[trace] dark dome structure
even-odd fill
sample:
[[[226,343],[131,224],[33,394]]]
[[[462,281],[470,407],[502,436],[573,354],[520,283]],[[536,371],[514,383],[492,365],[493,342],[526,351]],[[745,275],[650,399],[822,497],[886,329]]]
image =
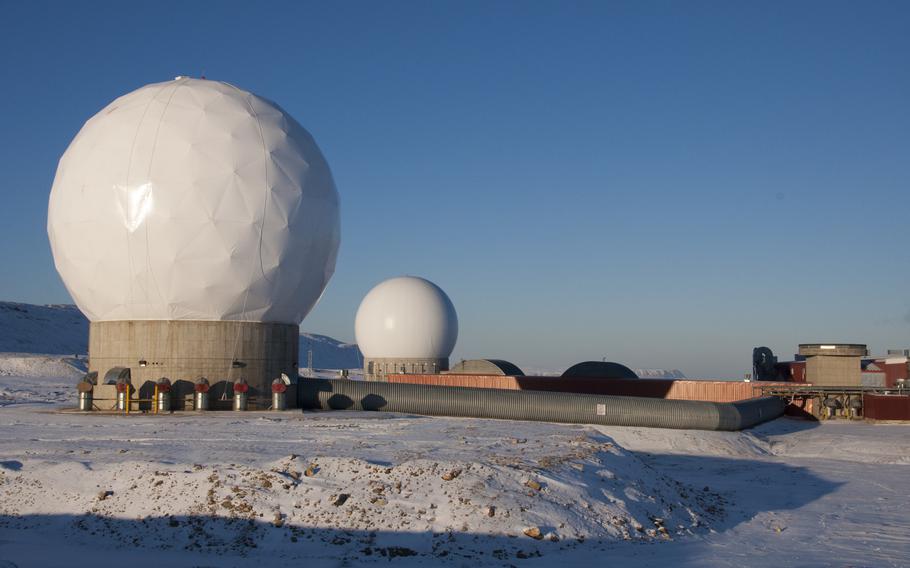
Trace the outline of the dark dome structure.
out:
[[[587,361],[573,365],[562,374],[562,377],[583,378],[631,379],[636,379],[639,377],[631,369],[621,364],[613,362],[597,361]]]
[[[523,371],[514,364],[505,360],[493,359],[475,359],[473,360],[463,360],[452,367],[448,374],[494,375],[507,376],[524,376]]]

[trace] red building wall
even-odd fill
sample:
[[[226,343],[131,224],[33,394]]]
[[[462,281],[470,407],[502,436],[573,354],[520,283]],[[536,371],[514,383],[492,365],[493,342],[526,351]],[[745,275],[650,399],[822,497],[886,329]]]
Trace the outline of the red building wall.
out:
[[[896,387],[898,379],[908,379],[908,371],[906,363],[901,363],[887,364],[888,363],[882,365],[885,375],[885,387]]]
[[[910,396],[890,395],[865,395],[863,399],[864,405],[863,413],[866,418],[874,420],[897,420],[906,421],[910,420]]]
[[[798,383],[806,383],[806,365],[805,361],[794,361],[789,364],[790,370],[790,381]]]
[[[510,390],[528,390],[658,398],[720,402],[732,402],[760,396],[759,385],[782,384],[787,383],[749,383],[738,381],[717,381],[650,379],[612,379],[478,375],[388,374],[389,382],[399,383],[505,389]]]

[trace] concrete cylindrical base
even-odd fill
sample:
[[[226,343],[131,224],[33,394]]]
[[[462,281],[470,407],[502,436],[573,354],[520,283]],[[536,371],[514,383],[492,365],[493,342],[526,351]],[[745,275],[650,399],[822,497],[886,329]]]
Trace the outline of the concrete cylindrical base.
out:
[[[89,346],[89,370],[98,372],[100,377],[113,367],[130,368],[131,382],[139,398],[151,398],[154,385],[162,376],[171,379],[173,408],[184,410],[194,393],[194,382],[201,377],[207,377],[217,398],[230,391],[230,385],[242,378],[250,385],[249,406],[255,409],[266,409],[271,401],[270,383],[283,373],[296,378],[298,371],[299,331],[298,325],[275,323],[222,321],[136,321],[91,322]]]

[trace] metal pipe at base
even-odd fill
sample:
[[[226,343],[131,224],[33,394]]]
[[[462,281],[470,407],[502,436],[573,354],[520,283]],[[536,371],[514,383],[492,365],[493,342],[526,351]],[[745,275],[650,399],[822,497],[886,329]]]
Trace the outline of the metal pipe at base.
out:
[[[90,390],[83,392],[79,392],[78,401],[78,409],[81,411],[92,411],[93,407],[93,392]]]
[[[534,391],[518,391],[494,389],[326,379],[307,379],[298,381],[298,406],[303,409],[362,410],[398,412],[440,416],[466,417],[567,423],[732,431],[745,429],[781,416],[787,403],[778,397],[764,397],[729,403]]]
[[[232,408],[236,411],[246,411],[248,406],[248,397],[249,385],[242,377],[233,383],[234,403]]]
[[[91,381],[97,377],[97,373],[94,373],[94,377],[88,373],[77,385],[78,397],[78,409],[81,411],[89,411],[93,410],[93,393],[94,383]]]
[[[195,381],[194,388],[194,409],[197,411],[205,411],[209,410],[209,395],[210,385],[208,380],[204,377],[200,377]]]
[[[128,402],[127,403],[128,392],[122,392],[118,391],[117,394],[116,405],[116,409],[122,412],[127,410]]]
[[[233,410],[238,411],[246,411],[248,404],[248,396],[247,392],[235,392],[233,400]]]
[[[290,382],[287,376],[283,374],[282,377],[274,380],[271,385],[272,399],[272,403],[271,407],[273,411],[284,411],[287,407],[287,391],[289,382]]]
[[[165,378],[160,378],[156,384],[155,389],[156,390],[155,395],[156,412],[161,413],[167,413],[171,412],[171,393],[170,393],[172,385],[169,379]]]
[[[157,408],[158,412],[162,413],[166,413],[171,411],[171,397],[169,391],[159,391],[158,396],[157,404]]]

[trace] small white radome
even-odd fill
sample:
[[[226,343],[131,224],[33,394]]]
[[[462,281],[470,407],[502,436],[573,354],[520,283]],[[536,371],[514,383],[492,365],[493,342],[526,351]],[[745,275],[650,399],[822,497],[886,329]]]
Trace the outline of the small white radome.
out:
[[[406,276],[388,279],[375,286],[364,298],[357,312],[355,320],[355,331],[357,343],[366,358],[447,358],[454,348],[458,333],[457,313],[450,299],[436,284],[422,278]]]

